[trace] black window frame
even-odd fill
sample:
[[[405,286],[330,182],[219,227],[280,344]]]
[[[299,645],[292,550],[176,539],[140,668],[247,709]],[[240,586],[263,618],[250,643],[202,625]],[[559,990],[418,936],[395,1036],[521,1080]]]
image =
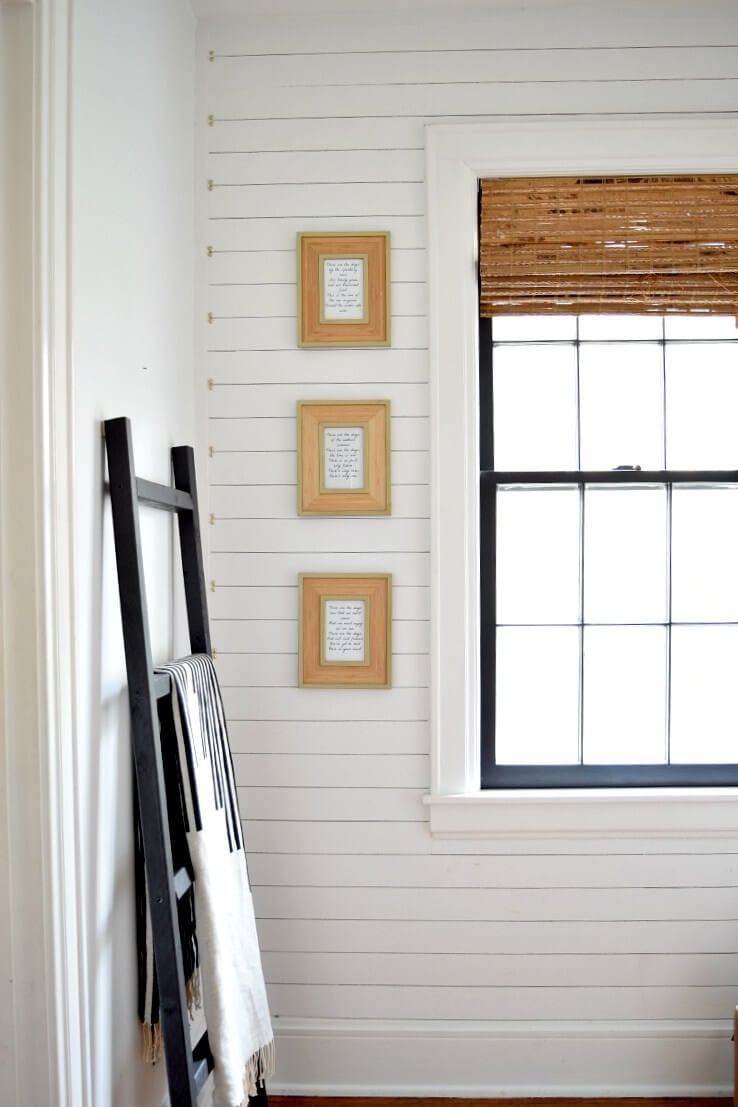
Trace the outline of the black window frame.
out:
[[[738,484],[738,470],[591,470],[516,472],[494,470],[493,346],[491,318],[479,318],[479,436],[480,458],[480,708],[481,730],[481,789],[493,789],[635,787],[713,787],[738,785],[738,763],[720,764],[641,764],[495,765],[495,734],[497,603],[496,545],[497,489],[506,485],[558,485],[577,486],[581,493],[586,485],[620,484],[624,485],[645,484],[666,486],[669,504],[673,485],[703,485]],[[670,613],[666,626],[674,626]]]

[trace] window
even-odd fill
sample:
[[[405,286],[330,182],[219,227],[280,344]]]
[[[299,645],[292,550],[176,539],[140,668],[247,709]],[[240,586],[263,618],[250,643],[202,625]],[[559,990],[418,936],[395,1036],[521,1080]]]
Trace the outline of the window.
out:
[[[431,511],[430,583],[431,605],[431,785],[427,801],[432,836],[509,841],[544,837],[638,839],[640,849],[671,836],[731,835],[738,832],[738,788],[730,787],[481,789],[480,650],[479,370],[478,351],[477,217],[479,181],[485,178],[575,173],[670,174],[682,172],[733,173],[738,169],[738,119],[725,115],[684,117],[600,117],[499,119],[466,124],[439,124],[426,127],[426,153],[429,296]]]
[[[738,403],[738,332],[731,316],[502,315],[480,321],[480,471],[482,786],[505,788],[736,784],[738,719]]]

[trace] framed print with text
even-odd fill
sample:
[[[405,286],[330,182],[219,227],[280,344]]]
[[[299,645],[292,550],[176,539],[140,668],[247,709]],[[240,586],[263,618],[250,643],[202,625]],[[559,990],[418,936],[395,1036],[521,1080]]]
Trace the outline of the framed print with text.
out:
[[[299,686],[387,688],[391,687],[391,574],[328,574],[303,573],[299,578]]]
[[[297,419],[298,435],[298,514],[305,515],[387,515],[391,513],[390,444],[390,402],[386,400],[367,401],[298,401]]]
[[[354,347],[390,345],[390,257],[389,232],[327,232],[319,234],[297,233],[298,343],[299,347]]]

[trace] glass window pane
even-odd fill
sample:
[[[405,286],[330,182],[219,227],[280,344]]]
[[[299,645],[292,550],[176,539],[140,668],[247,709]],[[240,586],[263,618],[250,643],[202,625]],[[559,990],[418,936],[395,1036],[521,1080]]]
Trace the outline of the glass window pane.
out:
[[[666,315],[665,320],[665,333],[666,339],[697,339],[701,338],[720,339],[738,339],[738,330],[735,316]]]
[[[674,627],[672,631],[671,662],[671,762],[676,763],[736,763],[738,752],[738,680],[738,627],[730,626],[706,627]]]
[[[529,623],[534,624],[579,622],[579,497],[576,488],[541,490],[533,489],[502,490],[498,492],[497,513],[497,618],[499,623]]]
[[[577,465],[576,354],[573,346],[524,346],[496,347],[493,354],[494,405],[494,465],[500,470],[574,469]]]
[[[738,621],[738,489],[728,486],[713,488],[675,488],[673,492],[672,527],[672,617],[674,621]]]
[[[521,315],[495,316],[492,320],[492,341],[537,341],[574,340],[576,336],[576,317],[572,315]]]
[[[496,704],[496,763],[501,764],[561,764],[576,763],[578,758],[579,672],[579,631],[575,628],[504,628],[497,631]]]
[[[664,463],[663,440],[663,387],[661,347],[656,344],[623,345],[614,343],[607,345],[594,344],[581,346],[580,353],[581,425],[581,466],[586,469],[610,469],[623,465],[639,465],[643,468],[661,469]]]
[[[600,487],[585,490],[584,537],[584,617],[586,622],[616,622],[629,623],[662,622],[666,621],[667,577],[666,488],[636,487],[620,488]]]
[[[738,420],[738,343],[695,343],[666,347],[666,389],[667,463],[670,468],[738,468],[738,438],[736,431]]]
[[[662,317],[655,315],[636,315],[615,314],[611,315],[582,315],[579,321],[579,336],[581,340],[659,340],[662,336]]]
[[[583,759],[585,764],[657,764],[666,762],[666,629],[658,627],[598,627],[584,629],[583,722]]]

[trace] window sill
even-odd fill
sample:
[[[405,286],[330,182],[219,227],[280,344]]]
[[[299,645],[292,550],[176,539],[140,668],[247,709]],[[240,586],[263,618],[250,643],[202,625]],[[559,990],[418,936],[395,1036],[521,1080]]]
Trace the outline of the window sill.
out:
[[[462,794],[437,794],[425,796],[424,802],[429,808],[431,836],[435,838],[460,839],[532,839],[548,837],[574,838],[636,838],[649,839],[726,837],[738,834],[738,788],[647,788],[640,789],[513,790],[481,791]]]

